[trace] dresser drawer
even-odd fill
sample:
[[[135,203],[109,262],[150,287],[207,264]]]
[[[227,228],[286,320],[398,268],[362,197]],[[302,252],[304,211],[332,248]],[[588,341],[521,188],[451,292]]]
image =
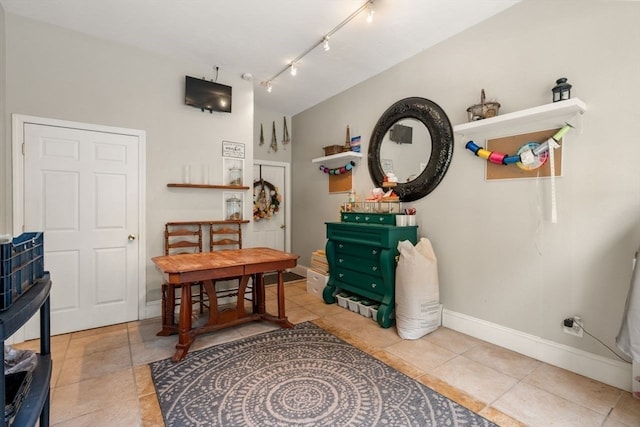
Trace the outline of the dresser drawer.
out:
[[[327,239],[347,243],[352,243],[383,248],[391,248],[396,249],[398,241],[405,240],[409,240],[415,244],[417,239],[417,226],[398,227],[391,225],[352,223],[341,222],[339,223],[326,223],[327,227]]]
[[[342,268],[337,268],[335,276],[337,283],[337,287],[348,290],[357,294],[379,301],[381,296],[388,293],[390,290],[388,285],[384,283],[382,277],[377,277]]]
[[[337,253],[336,256],[336,269],[347,269],[375,276],[381,276],[381,268],[378,256],[367,258],[358,258],[355,254]]]
[[[356,257],[366,259],[378,260],[382,249],[378,247],[339,241],[335,241],[335,246],[336,256],[343,257],[355,256]]]
[[[329,225],[327,233],[329,239],[337,241],[379,247],[386,247],[387,242],[386,235],[380,228],[389,227],[387,226],[364,224],[356,224],[340,223],[340,226],[336,227]]]
[[[374,213],[352,212],[343,212],[341,215],[341,220],[344,222],[367,223],[370,224],[378,224],[395,225],[395,214],[378,214]]]

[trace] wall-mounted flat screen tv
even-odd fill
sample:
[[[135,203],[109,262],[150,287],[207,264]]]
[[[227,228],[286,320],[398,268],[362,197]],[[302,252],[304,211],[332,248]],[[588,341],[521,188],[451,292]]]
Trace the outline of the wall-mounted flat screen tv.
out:
[[[395,142],[399,144],[412,144],[412,127],[399,124],[395,124],[393,128],[390,129],[390,140]]]
[[[232,87],[214,82],[188,76],[186,76],[185,93],[185,104],[203,110],[208,110],[211,114],[213,111],[230,113],[232,104]]]

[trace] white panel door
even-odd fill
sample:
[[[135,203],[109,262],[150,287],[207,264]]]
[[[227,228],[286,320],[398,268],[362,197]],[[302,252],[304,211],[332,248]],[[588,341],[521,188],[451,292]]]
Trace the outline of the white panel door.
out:
[[[51,333],[57,334],[114,324],[138,319],[138,239],[138,140],[136,136],[26,123],[24,127],[24,202],[25,231],[44,231],[45,269],[50,271],[53,284],[51,294]],[[25,333],[31,336],[31,327]]]
[[[253,167],[254,187],[254,201],[256,193],[260,190],[255,185],[261,178],[276,187],[281,199],[279,206],[279,212],[268,219],[253,220],[253,245],[256,247],[267,247],[284,251],[285,250],[285,226],[287,213],[285,207],[286,206],[285,199],[287,192],[285,185],[285,168],[281,166],[276,166],[256,163]]]

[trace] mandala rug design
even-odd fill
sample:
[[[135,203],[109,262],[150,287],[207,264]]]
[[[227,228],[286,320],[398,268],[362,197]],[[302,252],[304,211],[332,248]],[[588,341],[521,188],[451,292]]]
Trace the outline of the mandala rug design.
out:
[[[168,359],[151,363],[151,372],[165,422],[168,427],[201,426],[490,426],[494,424],[363,352],[311,323],[307,322],[288,330],[278,330],[193,352],[177,364]]]

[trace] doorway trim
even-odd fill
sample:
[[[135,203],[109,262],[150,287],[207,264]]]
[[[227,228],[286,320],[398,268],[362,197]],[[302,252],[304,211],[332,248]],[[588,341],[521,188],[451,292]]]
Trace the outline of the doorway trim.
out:
[[[290,163],[255,159],[253,161],[253,165],[261,165],[279,167],[284,168],[285,182],[284,202],[285,214],[285,251],[290,252],[291,248],[291,203],[290,199],[291,189],[291,172]],[[257,177],[253,177],[254,182]],[[252,201],[251,205],[253,205]]]
[[[13,235],[20,235],[24,229],[24,160],[24,125],[31,124],[70,128],[95,132],[101,132],[126,135],[137,137],[139,142],[138,149],[138,192],[139,196],[138,203],[138,238],[139,243],[138,260],[138,319],[146,318],[146,190],[146,134],[144,130],[131,129],[47,118],[18,114],[12,114],[12,163],[13,213]]]

